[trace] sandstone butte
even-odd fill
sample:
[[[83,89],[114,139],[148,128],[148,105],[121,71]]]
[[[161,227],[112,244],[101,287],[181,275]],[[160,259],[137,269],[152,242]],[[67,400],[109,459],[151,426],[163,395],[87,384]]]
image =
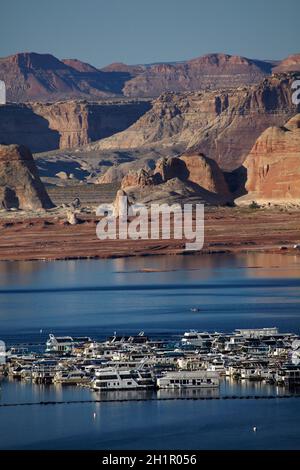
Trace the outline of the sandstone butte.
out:
[[[273,202],[277,203],[292,202],[300,203],[300,114],[299,113],[286,123],[284,127],[271,127],[264,131],[255,143],[244,163],[247,173],[246,189],[248,193],[237,200],[237,204],[249,204],[249,201],[256,201],[260,203]]]
[[[228,199],[229,195],[228,187],[225,181],[224,176],[217,163],[213,160],[207,157],[202,154],[189,154],[187,155],[181,155],[180,160],[184,163],[186,167],[188,172],[187,179],[191,182],[196,184],[210,192],[218,194]]]
[[[232,200],[232,196],[230,193],[222,172],[218,167],[217,163],[201,154],[196,154],[192,155],[183,155],[179,158],[175,157],[171,158],[162,158],[157,161],[155,169],[147,171],[143,169],[130,172],[122,178],[121,189],[126,191],[131,200],[138,202],[152,202],[154,201],[167,202],[178,200],[182,203],[197,199],[208,204],[224,204]]]
[[[15,145],[0,145],[0,207],[6,209],[15,208],[27,210],[46,209],[51,209],[53,205],[39,177],[37,169],[31,153],[26,147]]]

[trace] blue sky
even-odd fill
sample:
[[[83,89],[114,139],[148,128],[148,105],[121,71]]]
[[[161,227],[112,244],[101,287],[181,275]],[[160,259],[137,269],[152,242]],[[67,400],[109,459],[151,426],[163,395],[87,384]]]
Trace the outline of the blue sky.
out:
[[[279,59],[296,52],[300,52],[299,37],[300,0],[123,0],[10,0],[1,3],[0,28],[0,56],[6,56],[21,51],[49,52],[60,58],[78,58],[99,67],[117,61],[131,64],[181,60],[195,57],[212,52],[222,52],[260,59]]]

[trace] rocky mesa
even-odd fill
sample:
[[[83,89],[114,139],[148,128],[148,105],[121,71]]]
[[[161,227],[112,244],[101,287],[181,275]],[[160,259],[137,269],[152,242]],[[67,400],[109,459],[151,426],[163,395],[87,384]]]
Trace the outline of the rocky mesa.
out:
[[[123,90],[124,95],[132,97],[135,96],[156,97],[165,92],[183,92],[207,89],[230,88],[234,86],[239,86],[257,83],[265,76],[270,74],[273,66],[267,62],[252,60],[244,57],[218,53],[204,55],[194,59],[177,63],[166,63],[156,64],[146,67],[144,71],[125,83]]]

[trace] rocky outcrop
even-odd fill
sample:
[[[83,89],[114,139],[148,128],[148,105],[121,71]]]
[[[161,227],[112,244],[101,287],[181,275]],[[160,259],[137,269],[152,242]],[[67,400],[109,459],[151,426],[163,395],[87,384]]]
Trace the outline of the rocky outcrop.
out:
[[[154,171],[154,174],[159,175],[161,181],[165,182],[173,178],[178,178],[184,181],[188,179],[188,171],[185,164],[181,159],[169,157],[170,158],[162,158],[157,161]]]
[[[130,172],[122,179],[121,186],[122,190],[126,190],[132,199],[141,202],[146,201],[148,203],[162,199],[166,202],[173,201],[175,196],[177,202],[185,202],[191,198],[200,197],[202,201],[212,204],[223,204],[232,200],[232,199],[223,175],[216,162],[202,155],[194,155],[170,158],[164,158],[157,161],[155,169],[151,171],[141,170],[134,172]]]
[[[219,195],[210,192],[188,181],[183,181],[178,178],[173,178],[165,182],[152,186],[139,187],[139,186],[126,188],[126,193],[130,203],[142,203],[146,205],[149,205],[153,203],[166,204],[172,204],[176,203],[181,205],[189,203],[201,203],[207,205],[223,205],[229,202]]]
[[[191,60],[174,64],[166,63],[156,64],[149,66],[141,73],[126,83],[123,90],[124,95],[132,97],[135,96],[155,97],[166,91],[182,92],[199,90],[204,89],[214,89],[245,85],[257,83],[265,76],[271,73],[272,65],[266,62],[252,60],[239,56],[233,56],[225,54],[210,54]]]
[[[273,72],[275,73],[286,72],[291,72],[300,71],[300,54],[294,54],[289,56],[285,59],[280,62],[277,66],[273,68]]]
[[[27,145],[32,152],[41,152],[58,149],[71,148],[84,145],[96,140],[104,138],[127,128],[152,107],[149,101],[130,101],[94,103],[88,103],[84,101],[68,101],[54,103],[9,104],[0,106],[0,142],[8,144],[14,143]]]
[[[148,186],[153,186],[159,182],[159,180],[154,177],[155,176],[151,174],[151,172],[145,170],[145,169],[141,169],[136,172],[131,171],[122,179],[121,186],[122,189],[130,187],[135,187],[144,188]]]
[[[111,166],[103,175],[96,179],[96,184],[104,184],[119,183],[128,175],[136,172],[140,170],[145,170],[147,171],[153,169],[156,163],[153,160],[144,159],[131,162],[127,162],[116,165]]]
[[[114,199],[113,206],[113,216],[118,217],[123,215],[124,216],[125,215],[123,211],[124,209],[122,205],[122,199],[120,198],[127,197],[127,208],[130,204],[130,202],[129,202],[127,193],[122,189],[119,189],[116,194],[115,201]]]
[[[259,137],[245,161],[244,165],[247,170],[247,175],[246,188],[247,194],[236,201],[240,204],[248,204],[252,201],[256,201],[260,203],[272,202],[283,203],[294,201],[300,204],[300,114],[296,114],[284,127],[270,127]]]
[[[194,183],[212,193],[218,194],[226,198],[229,198],[229,191],[222,172],[219,167],[215,161],[211,159],[206,157],[202,154],[190,154],[188,155],[183,155],[179,158],[185,165],[188,173],[186,179],[191,182]]]
[[[76,214],[77,213],[71,210],[68,210],[66,216],[67,223],[70,225],[77,225],[78,223],[78,219]]]
[[[161,158],[168,158],[171,156],[177,156],[181,153],[181,149],[168,149],[170,148],[156,150],[155,148],[146,148],[140,147],[142,148],[129,151],[126,150],[122,152],[114,151],[111,152],[101,151],[99,153],[95,152],[96,155],[105,155],[106,161],[107,162],[108,156],[113,165],[108,168],[102,168],[103,174],[94,181],[98,184],[120,183],[124,177],[126,175],[130,172],[136,172],[142,169],[147,171],[154,170],[157,161]],[[89,155],[88,151],[85,155]]]
[[[203,188],[212,193],[218,194],[225,197],[229,197],[229,191],[222,172],[215,161],[208,158],[202,154],[190,154],[186,155],[183,155],[178,158],[165,158],[158,160],[154,171],[154,175],[159,175],[163,182],[167,181],[173,178],[178,178],[183,181],[188,181]]]
[[[266,128],[273,125],[279,126],[284,124],[297,111],[297,107],[292,103],[291,85],[295,78],[294,74],[283,74],[264,79],[259,85],[228,90],[199,92],[183,94],[168,93],[162,95],[154,101],[151,110],[145,114],[134,124],[126,130],[102,141],[89,145],[87,149],[92,150],[103,150],[145,148],[170,149],[175,146],[181,146],[184,151],[199,152],[204,154],[216,161],[222,170],[231,171],[241,165],[251,149],[255,141]]]
[[[17,208],[25,210],[48,209],[54,207],[40,179],[32,156],[29,150],[25,146],[11,145],[0,145],[0,207],[7,209],[13,208]]]

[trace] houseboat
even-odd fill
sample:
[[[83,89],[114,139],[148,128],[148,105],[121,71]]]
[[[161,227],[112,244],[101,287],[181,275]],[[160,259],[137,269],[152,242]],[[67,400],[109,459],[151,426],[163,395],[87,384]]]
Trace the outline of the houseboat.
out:
[[[181,342],[183,346],[192,346],[202,348],[206,348],[210,345],[214,338],[212,335],[206,332],[199,332],[195,330],[191,330],[189,331],[184,333],[183,338],[182,336]]]
[[[62,354],[70,353],[74,347],[85,344],[86,343],[91,342],[91,338],[87,337],[83,337],[75,338],[70,336],[58,337],[52,334],[49,334],[49,338],[46,343],[46,353],[64,353]]]
[[[153,376],[150,370],[135,370],[112,368],[104,368],[104,369],[96,371],[95,376],[92,382],[92,388],[96,391],[124,390],[145,389],[155,388],[155,381]]]
[[[163,389],[172,389],[195,388],[215,388],[219,387],[220,382],[219,378],[219,374],[210,371],[202,370],[196,371],[179,371],[169,372],[165,373],[162,377],[157,378],[157,387]]]
[[[83,371],[75,370],[72,370],[68,371],[57,371],[54,376],[53,381],[54,383],[64,385],[74,385],[87,383],[91,380],[90,379]]]

